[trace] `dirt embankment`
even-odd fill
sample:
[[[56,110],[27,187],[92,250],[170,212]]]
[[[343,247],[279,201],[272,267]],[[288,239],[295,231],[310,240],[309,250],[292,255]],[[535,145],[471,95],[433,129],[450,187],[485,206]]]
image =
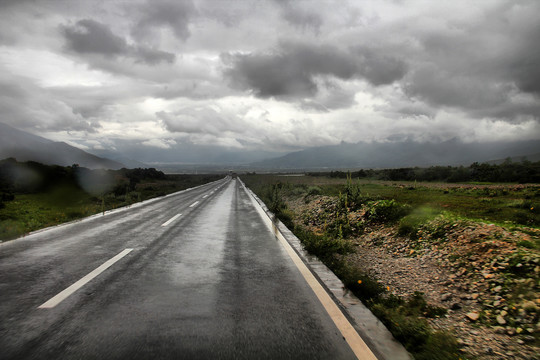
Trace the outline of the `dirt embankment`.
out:
[[[482,359],[538,359],[540,331],[539,315],[540,299],[539,289],[540,255],[533,245],[536,238],[540,237],[540,231],[535,229],[509,230],[496,225],[465,221],[450,221],[442,219],[435,219],[412,236],[398,236],[398,225],[366,225],[362,234],[349,238],[356,246],[356,251],[346,259],[368,273],[396,295],[406,297],[417,291],[423,292],[428,303],[446,308],[448,312],[445,316],[428,320],[433,328],[447,330],[455,334],[463,351]],[[318,196],[307,203],[302,198],[288,199],[288,207],[295,213],[295,222],[317,233],[323,233],[326,209],[335,203],[335,198]],[[362,211],[349,213],[350,221],[355,222],[363,217]]]

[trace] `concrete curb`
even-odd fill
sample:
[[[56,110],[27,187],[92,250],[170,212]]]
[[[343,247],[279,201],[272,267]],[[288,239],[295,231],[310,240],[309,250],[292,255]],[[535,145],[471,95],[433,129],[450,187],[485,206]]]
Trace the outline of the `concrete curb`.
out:
[[[397,341],[388,330],[381,321],[377,319],[363,303],[347,289],[338,277],[316,257],[307,253],[304,249],[299,239],[282,223],[268,209],[264,203],[239,179],[239,180],[250,196],[252,196],[263,211],[274,224],[275,231],[279,231],[326,290],[349,320],[360,336],[373,352],[379,360],[410,360],[414,358],[405,350],[402,344]]]

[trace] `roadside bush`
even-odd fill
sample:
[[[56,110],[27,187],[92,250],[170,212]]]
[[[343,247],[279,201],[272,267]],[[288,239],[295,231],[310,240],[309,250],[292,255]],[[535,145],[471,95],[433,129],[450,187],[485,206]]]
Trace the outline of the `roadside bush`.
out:
[[[421,350],[415,353],[414,356],[416,360],[444,360],[465,359],[465,356],[460,351],[456,338],[445,332],[439,331],[431,334],[424,345],[422,346]]]
[[[403,307],[388,307],[381,303],[379,303],[372,306],[371,309],[374,315],[381,320],[394,336],[399,341],[403,344],[408,351],[417,352],[421,350],[422,346],[427,343],[430,333],[429,327],[427,323],[424,319],[408,316],[403,313]]]
[[[366,219],[371,222],[376,223],[389,223],[394,222],[406,215],[410,212],[410,206],[397,203],[394,199],[390,200],[386,200],[372,201],[367,203],[367,207],[365,215]]]
[[[281,191],[282,185],[279,183],[271,186],[267,192],[265,197],[268,201],[267,202],[269,210],[278,217],[282,210],[286,208],[286,205],[282,197]]]
[[[524,200],[517,203],[512,204],[509,206],[515,208],[520,209],[527,210],[534,213],[537,213],[538,206],[533,201],[529,200]]]
[[[79,210],[74,210],[72,211],[68,211],[66,214],[67,219],[70,220],[77,219],[82,217],[86,214]]]
[[[338,200],[335,208],[334,217],[329,217],[333,220],[329,223],[328,223],[325,229],[326,234],[330,237],[334,237],[339,239],[343,239],[348,237],[353,233],[352,228],[349,219],[349,207],[348,198],[346,194],[339,193]]]
[[[125,198],[125,201],[131,204],[132,203],[136,202],[141,201],[141,194],[138,192],[134,191],[128,193]]]
[[[522,247],[530,249],[535,249],[537,247],[536,244],[530,241],[526,240],[520,240],[522,241],[518,241],[516,245]]]
[[[352,178],[350,172],[347,175],[347,180],[345,188],[345,195],[348,199],[349,205],[352,209],[356,209],[360,207],[366,200],[363,195],[361,191],[360,185],[357,183],[353,183]]]
[[[428,323],[423,317],[434,317],[446,314],[446,309],[429,305],[426,301],[422,293],[416,291],[409,299],[405,300],[399,297],[392,295],[385,298],[381,298],[371,306],[372,311],[387,327],[392,333],[396,339],[403,343],[407,350],[413,352],[416,359],[455,359],[455,355],[458,350],[457,343],[452,335],[441,332],[431,332]],[[445,346],[438,356],[433,356],[432,351],[438,351],[436,346]]]
[[[335,274],[341,279],[345,286],[355,294],[361,300],[365,301],[378,299],[380,295],[384,293],[385,289],[380,283],[356,267],[351,266],[341,259],[335,259],[333,264],[330,265]]]
[[[293,185],[288,184],[290,188],[288,189],[288,193],[295,196],[301,196],[305,194],[307,190],[307,187],[304,185],[297,185],[291,186]]]
[[[307,196],[321,195],[322,194],[322,190],[320,187],[316,186],[311,186],[309,187],[308,187],[306,195]]]
[[[343,239],[328,237],[324,235],[317,235],[305,230],[300,227],[296,227],[294,233],[300,239],[303,244],[305,249],[312,254],[318,256],[321,260],[330,259],[336,254],[345,255],[353,251],[351,243]]]
[[[540,258],[527,255],[520,253],[515,253],[510,257],[508,261],[508,265],[506,270],[512,273],[517,276],[522,277],[527,275],[533,273],[538,261],[540,260]]]
[[[528,226],[534,225],[537,223],[536,218],[531,214],[527,212],[521,210],[521,211],[516,212],[513,217],[513,219],[517,224],[526,225],[530,225]]]
[[[443,214],[433,220],[426,223],[421,226],[416,235],[421,235],[432,240],[438,240],[445,239],[448,232],[455,222],[450,219],[446,218]]]
[[[284,224],[287,228],[292,229],[294,228],[293,218],[294,216],[293,212],[286,208],[283,208],[278,215],[279,220]]]
[[[407,306],[410,310],[410,315],[424,316],[428,318],[432,318],[444,315],[448,312],[445,308],[433,306],[428,304],[424,297],[423,293],[417,291],[408,299]]]
[[[421,207],[413,210],[412,212],[401,219],[399,225],[398,230],[398,234],[402,236],[410,236],[411,239],[416,239],[418,230],[424,225],[428,222],[434,219],[440,212],[430,207]]]

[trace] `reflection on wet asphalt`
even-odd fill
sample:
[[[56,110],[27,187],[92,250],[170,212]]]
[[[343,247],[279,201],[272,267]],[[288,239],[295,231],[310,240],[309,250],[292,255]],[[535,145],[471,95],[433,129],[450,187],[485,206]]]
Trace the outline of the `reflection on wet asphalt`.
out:
[[[96,358],[119,359],[127,358],[234,359],[347,359],[355,357],[338,331],[279,243],[265,225],[238,180],[227,178],[218,183],[210,184],[136,208],[30,236],[26,239],[4,244],[0,249],[0,359],[47,358]],[[135,249],[53,309],[36,309],[43,303],[93,270],[126,247]],[[160,226],[181,212],[179,217],[166,226]]]

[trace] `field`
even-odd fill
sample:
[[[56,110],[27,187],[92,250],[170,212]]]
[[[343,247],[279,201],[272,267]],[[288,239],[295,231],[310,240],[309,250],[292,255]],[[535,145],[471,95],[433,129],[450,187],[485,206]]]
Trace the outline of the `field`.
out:
[[[87,186],[81,186],[80,182],[74,180],[72,168],[40,166],[34,164],[33,170],[41,175],[44,184],[23,186],[16,182],[11,184],[7,181],[2,182],[0,209],[0,242],[15,238],[36,230],[82,218],[94,214],[185,189],[220,179],[222,175],[166,175],[160,172],[145,170],[134,170],[102,172],[93,172],[110,182],[106,188],[95,191]],[[16,163],[17,168],[28,168],[22,163]]]
[[[432,215],[445,212],[461,218],[485,221],[512,227],[525,225],[540,228],[540,184],[506,184],[476,183],[458,184],[446,183],[379,181],[381,180],[353,179],[353,184],[357,187],[364,198],[369,200],[388,199],[393,199],[400,203],[409,205],[414,208],[421,208],[430,209]],[[314,193],[318,195],[337,196],[341,193],[345,193],[347,180],[337,178],[306,176],[253,175],[246,175],[241,178],[256,192],[260,193],[273,184],[279,184],[283,196],[298,194]]]
[[[298,237],[306,250],[318,256],[371,310],[416,359],[495,359],[534,358],[540,343],[539,313],[540,295],[538,287],[540,268],[540,216],[538,211],[540,184],[449,183],[388,181],[318,176],[248,175],[240,177]]]

